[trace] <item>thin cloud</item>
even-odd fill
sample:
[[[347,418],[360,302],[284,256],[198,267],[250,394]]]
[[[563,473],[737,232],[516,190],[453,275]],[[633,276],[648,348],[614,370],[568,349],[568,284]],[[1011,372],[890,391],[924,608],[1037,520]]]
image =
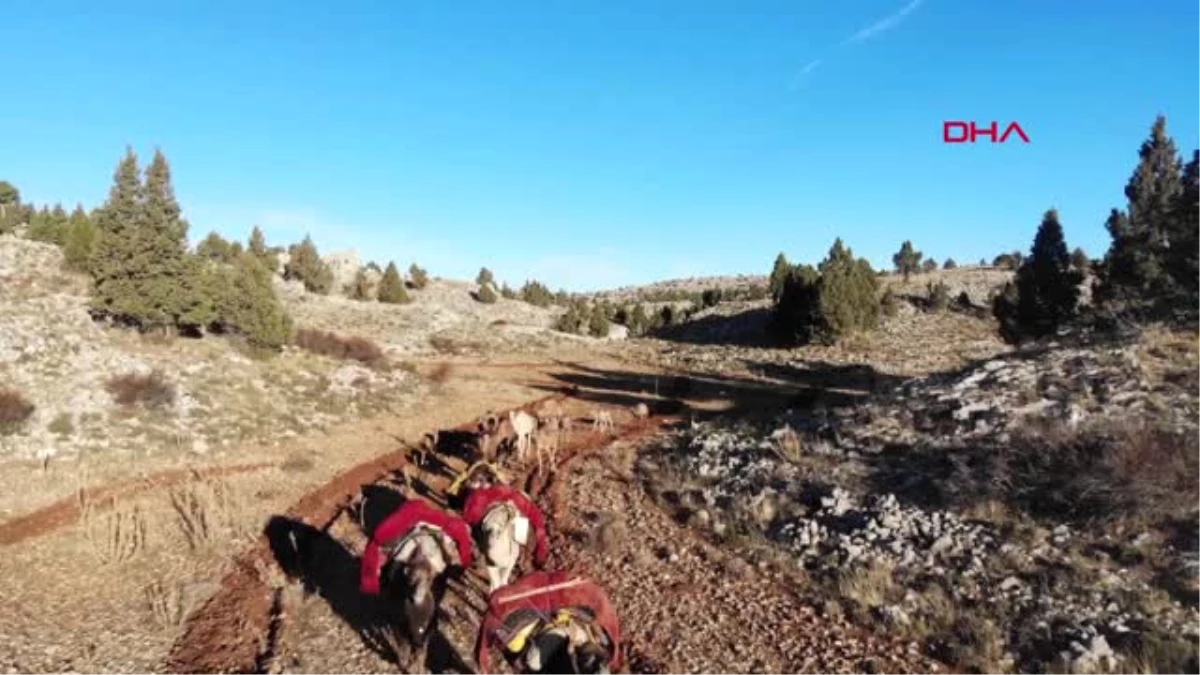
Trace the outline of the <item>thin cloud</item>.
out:
[[[843,47],[865,42],[877,37],[899,25],[905,17],[912,13],[922,5],[925,0],[911,0],[908,3],[892,14],[861,29],[842,41],[838,46]],[[800,70],[792,84],[793,87],[798,86],[803,80],[807,76],[823,63],[823,59],[818,58],[810,61]]]
[[[925,0],[912,0],[908,4],[889,16],[877,21],[853,34],[842,44],[852,44],[864,42],[895,28],[906,16],[915,11]]]

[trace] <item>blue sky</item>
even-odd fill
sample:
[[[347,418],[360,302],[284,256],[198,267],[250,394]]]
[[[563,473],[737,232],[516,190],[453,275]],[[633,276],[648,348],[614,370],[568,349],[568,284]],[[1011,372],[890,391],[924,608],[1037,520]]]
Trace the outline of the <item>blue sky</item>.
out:
[[[97,3],[20,0],[5,6],[0,39],[8,58],[0,120],[0,177],[18,184],[28,201],[102,202],[126,143],[146,159],[157,145],[168,155],[194,240],[212,229],[241,239],[258,222],[272,243],[291,243],[310,231],[324,252],[356,246],[365,259],[423,262],[436,276],[471,277],[483,263],[514,284],[531,276],[572,291],[682,276],[766,271],[780,249],[798,261],[819,261],[837,235],[876,265],[886,265],[904,237],[931,256],[965,262],[1027,247],[1045,208],[1059,208],[1069,242],[1099,256],[1109,243],[1101,225],[1110,207],[1123,204],[1122,189],[1156,113],[1165,113],[1180,148],[1190,153],[1198,144],[1197,6],[1193,0],[983,1],[977,0],[482,1]],[[943,145],[941,124],[945,119],[1019,121],[1032,143]]]

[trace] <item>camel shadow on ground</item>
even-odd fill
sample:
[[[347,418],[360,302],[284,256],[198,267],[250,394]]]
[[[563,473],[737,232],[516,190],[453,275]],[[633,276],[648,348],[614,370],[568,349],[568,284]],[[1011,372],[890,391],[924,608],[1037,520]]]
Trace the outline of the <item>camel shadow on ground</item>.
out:
[[[336,615],[356,632],[365,647],[388,662],[399,665],[408,660],[406,654],[399,654],[393,644],[408,645],[392,636],[400,635],[396,608],[389,607],[382,596],[364,594],[360,589],[360,558],[329,534],[304,522],[283,516],[273,516],[264,531],[275,560],[285,573],[302,584],[306,595],[317,595],[325,600]],[[368,537],[404,500],[403,496],[382,486],[366,486],[360,506],[353,515],[361,522]],[[444,635],[440,627],[435,627],[425,651],[425,668],[432,673],[452,672],[471,673],[473,669]]]

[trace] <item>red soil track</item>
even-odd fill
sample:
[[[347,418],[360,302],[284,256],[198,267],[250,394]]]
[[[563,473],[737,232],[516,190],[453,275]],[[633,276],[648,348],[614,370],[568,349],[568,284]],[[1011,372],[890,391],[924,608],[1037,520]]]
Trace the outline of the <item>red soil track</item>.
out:
[[[31,513],[0,523],[0,546],[8,546],[51,533],[56,530],[76,523],[81,515],[80,503],[87,503],[98,509],[108,509],[119,499],[123,499],[140,493],[172,486],[192,478],[205,479],[241,474],[276,467],[271,463],[250,464],[202,469],[174,469],[135,479],[96,488],[85,488],[72,497],[65,498]]]
[[[263,657],[271,651],[270,636],[275,613],[273,593],[262,573],[275,564],[265,534],[253,547],[237,557],[233,570],[221,581],[221,588],[212,598],[189,617],[183,634],[173,647],[162,667],[168,672],[256,672]],[[299,500],[285,515],[321,530],[328,528],[357,498],[363,486],[379,482],[406,465],[407,451],[398,450],[352,468]],[[663,417],[635,423],[618,434],[582,433],[579,440],[566,445],[560,453],[560,467],[575,456],[608,444],[617,439],[650,434],[670,418]],[[530,475],[526,486],[534,495],[552,492],[553,483],[534,485]],[[564,400],[564,394],[556,394],[529,402],[520,409],[530,410],[546,400]],[[474,421],[455,426],[454,431],[474,431]],[[556,510],[552,499],[546,515],[553,520]]]

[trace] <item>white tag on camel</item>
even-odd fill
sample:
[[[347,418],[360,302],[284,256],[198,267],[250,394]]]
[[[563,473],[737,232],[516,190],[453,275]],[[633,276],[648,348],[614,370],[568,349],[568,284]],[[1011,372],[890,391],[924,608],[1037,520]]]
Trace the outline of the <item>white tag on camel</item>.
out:
[[[529,537],[530,523],[529,519],[523,516],[517,516],[514,520],[514,539],[518,544],[523,546],[527,544]]]

